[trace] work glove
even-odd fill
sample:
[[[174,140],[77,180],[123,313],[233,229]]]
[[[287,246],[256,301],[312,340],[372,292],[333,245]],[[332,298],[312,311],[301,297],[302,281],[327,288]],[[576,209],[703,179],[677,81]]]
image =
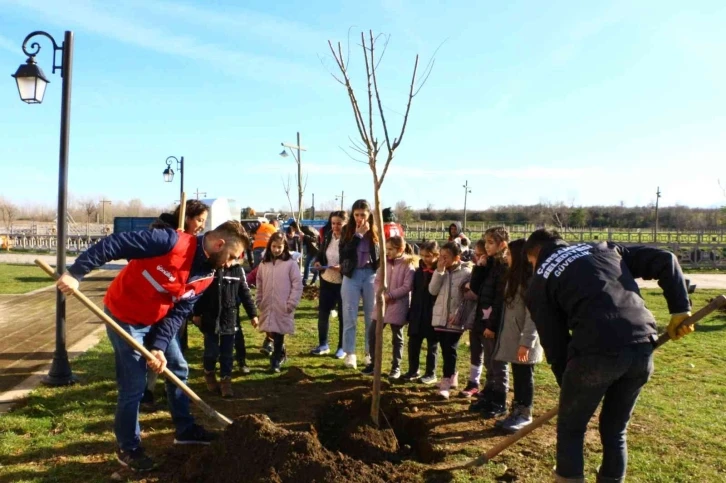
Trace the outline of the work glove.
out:
[[[672,314],[671,317],[670,322],[667,328],[667,332],[672,340],[677,340],[686,335],[690,334],[695,330],[695,326],[683,326],[679,328],[679,324],[691,316],[691,312],[685,312],[681,313]]]

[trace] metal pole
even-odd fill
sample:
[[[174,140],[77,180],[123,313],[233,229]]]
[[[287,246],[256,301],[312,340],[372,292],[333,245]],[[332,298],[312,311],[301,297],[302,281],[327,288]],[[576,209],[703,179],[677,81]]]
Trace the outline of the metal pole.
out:
[[[73,50],[73,35],[72,31],[66,31],[62,51],[62,93],[59,162],[58,209],[57,232],[57,252],[56,271],[61,274],[65,272],[66,266],[67,222],[67,188],[71,94]],[[72,373],[66,348],[66,298],[60,290],[56,289],[56,346],[51,367],[48,374],[43,378],[43,383],[50,386],[68,385],[74,383],[76,379]]]
[[[311,219],[314,220],[315,218],[315,196],[313,192],[312,197],[312,202],[311,215]]]
[[[654,238],[653,243],[657,243],[658,230],[659,214],[659,198],[661,197],[661,193],[659,187],[657,187],[656,197],[655,214],[655,223]]]
[[[301,133],[297,132],[297,157],[298,191],[298,214],[299,222],[301,222],[303,215],[303,209],[302,205],[303,201],[302,180],[301,165],[301,148],[300,150],[301,143],[300,138],[300,134]]]
[[[182,155],[179,163],[180,179],[180,200],[182,200],[184,191],[184,155],[183,157]],[[181,228],[184,229],[183,225]]]
[[[469,191],[468,183],[468,179],[464,184],[465,192],[464,214],[464,216],[462,230],[464,234],[466,230],[467,218],[467,199]]]
[[[344,209],[344,191],[345,190],[341,191],[341,211],[345,210]]]

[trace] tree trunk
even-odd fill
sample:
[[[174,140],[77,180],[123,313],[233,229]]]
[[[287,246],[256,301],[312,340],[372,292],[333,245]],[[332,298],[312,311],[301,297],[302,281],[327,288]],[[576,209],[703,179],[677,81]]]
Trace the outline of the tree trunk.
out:
[[[380,278],[381,282],[376,293],[376,311],[375,315],[376,331],[376,337],[374,353],[374,374],[372,392],[371,419],[376,426],[380,426],[379,421],[381,386],[382,356],[383,342],[383,329],[384,325],[383,320],[385,308],[384,294],[387,290],[388,286],[386,267],[387,259],[385,255],[386,243],[382,220],[382,211],[380,199],[380,186],[375,168],[373,168],[375,189],[374,194],[374,216],[375,222],[380,231],[379,236],[379,246],[380,250],[379,265]]]

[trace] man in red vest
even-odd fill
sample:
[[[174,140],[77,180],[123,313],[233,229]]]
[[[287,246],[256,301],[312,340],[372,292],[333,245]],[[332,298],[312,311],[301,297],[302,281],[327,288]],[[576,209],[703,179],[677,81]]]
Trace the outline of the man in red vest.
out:
[[[70,294],[86,274],[112,260],[128,259],[129,263],[111,283],[104,298],[105,312],[133,337],[149,349],[157,360],[148,362],[115,332],[107,327],[107,332],[115,353],[118,398],[114,427],[118,448],[115,456],[121,464],[135,471],[149,471],[155,466],[153,460],[146,456],[140,440],[139,407],[144,391],[147,367],[160,374],[166,367],[185,383],[188,375],[188,366],[180,349],[177,332],[182,322],[192,312],[193,304],[212,282],[215,269],[229,265],[243,254],[250,241],[238,221],[228,221],[204,235],[194,236],[168,228],[113,234],[105,238],[84,252],[58,281],[57,286],[63,293]],[[190,399],[178,388],[167,381],[166,388],[172,418],[176,428],[174,444],[210,444],[216,436],[195,423],[189,409]]]

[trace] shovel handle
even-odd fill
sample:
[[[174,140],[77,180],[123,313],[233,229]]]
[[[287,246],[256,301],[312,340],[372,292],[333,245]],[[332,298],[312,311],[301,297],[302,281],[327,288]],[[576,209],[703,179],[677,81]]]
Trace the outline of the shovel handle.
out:
[[[547,412],[536,418],[533,422],[506,438],[490,449],[483,455],[471,461],[463,466],[468,467],[476,466],[487,462],[518,441],[553,418],[558,414],[558,405]],[[712,300],[709,304],[703,307],[682,322],[679,327],[684,326],[690,326],[694,325],[713,312],[718,309],[726,306],[726,295],[719,295]],[[671,339],[666,330],[658,339],[654,346],[656,349]]]
[[[142,355],[147,361],[156,359],[145,347],[136,340],[93,302],[84,295],[80,290],[74,289],[72,294],[84,305],[97,316],[132,347]],[[202,411],[206,415],[224,425],[231,425],[232,421],[212,408],[207,404],[189,387],[166,367],[162,373],[167,379],[171,381],[185,393]],[[61,277],[50,266],[41,260],[36,259],[35,264],[37,265],[51,277],[56,280]]]

